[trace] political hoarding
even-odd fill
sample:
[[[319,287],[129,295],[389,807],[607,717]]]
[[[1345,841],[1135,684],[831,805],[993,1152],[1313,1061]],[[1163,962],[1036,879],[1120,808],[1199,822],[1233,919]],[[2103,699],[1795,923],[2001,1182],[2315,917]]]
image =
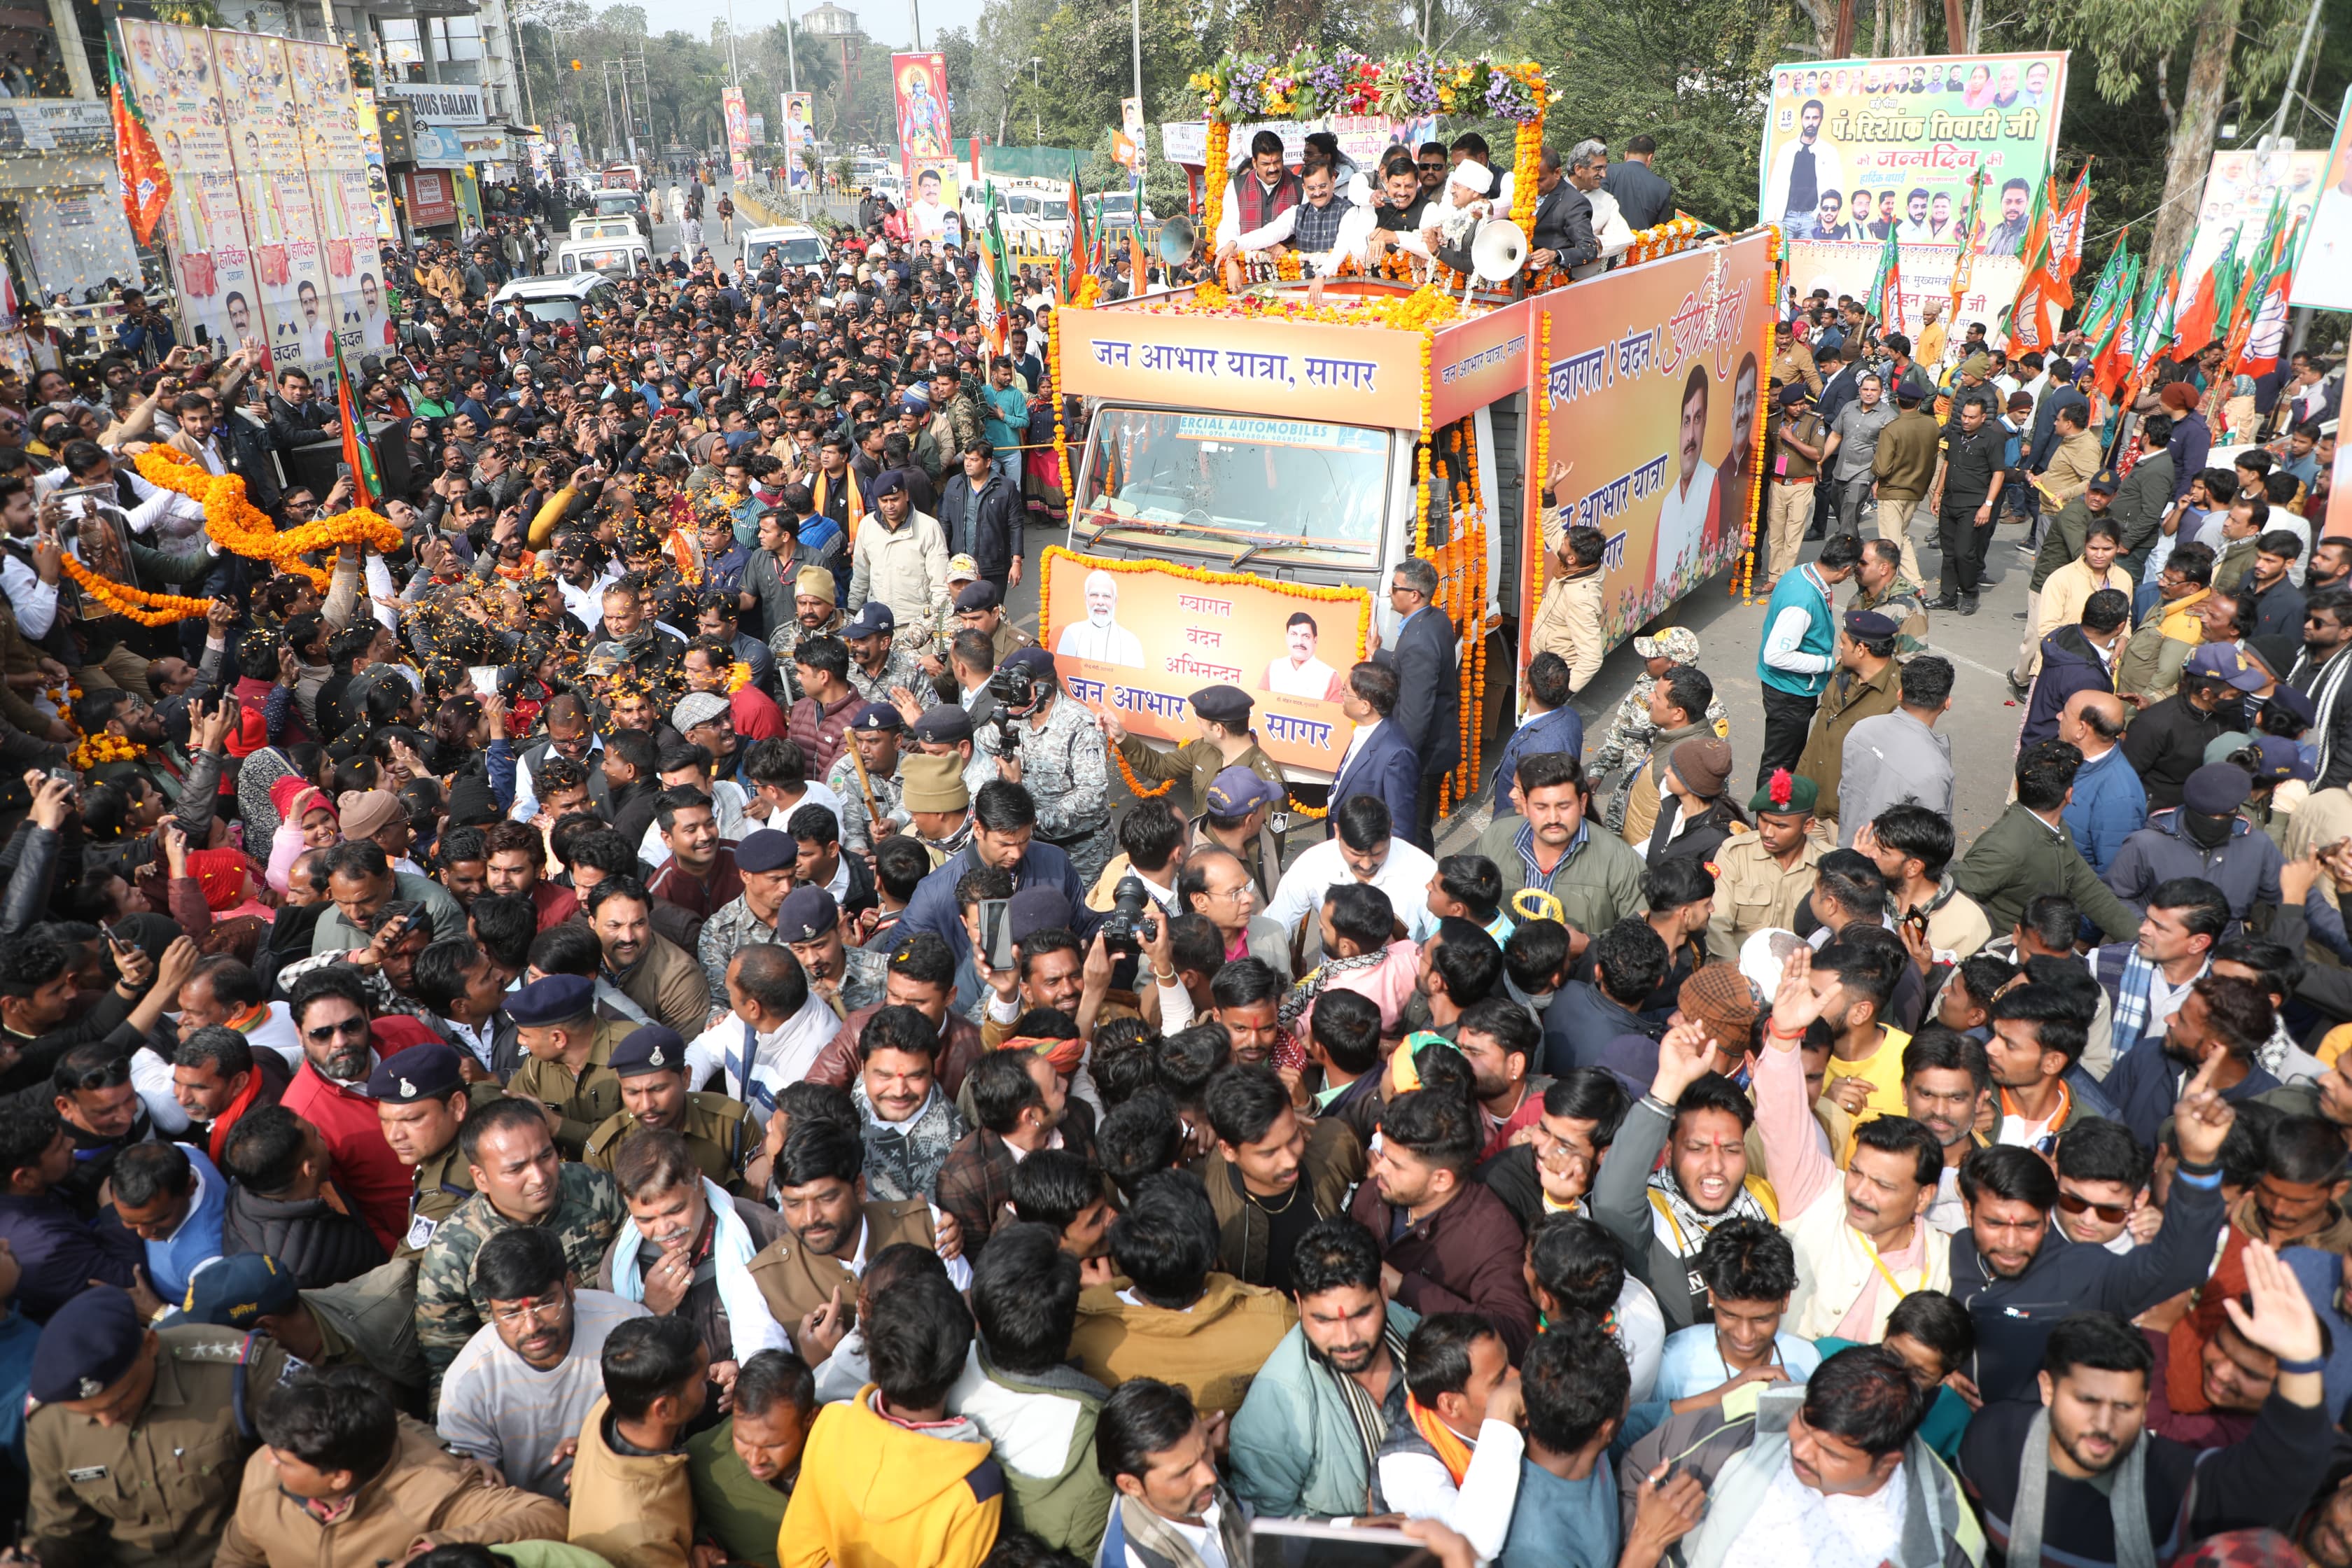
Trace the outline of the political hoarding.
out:
[[[1766,367],[1759,363],[1758,329],[1771,315],[1773,279],[1762,235],[1580,281],[1570,300],[1540,295],[1529,302],[1549,363],[1535,367],[1535,405],[1548,424],[1549,472],[1534,479],[1554,493],[1556,506],[1542,518],[1544,550],[1527,540],[1527,556],[1542,566],[1521,574],[1520,623],[1532,626],[1541,592],[1559,571],[1556,545],[1568,526],[1593,526],[1606,537],[1602,631],[1612,646],[1739,555],[1752,512],[1756,426]]]
[[[782,95],[782,143],[785,151],[787,189],[795,193],[805,193],[811,188],[812,173],[806,165],[803,154],[813,134],[813,109],[814,94],[806,92],[786,92]]]
[[[928,160],[913,166],[908,183],[908,199],[903,212],[908,239],[961,243],[962,218],[959,209],[962,167],[952,160]]]
[[[745,100],[741,89],[737,87],[729,87],[721,91],[726,141],[730,155],[731,176],[735,182],[746,182],[750,177],[748,150],[751,141]]]
[[[329,332],[339,334],[348,353],[383,342],[389,319],[379,257],[378,173],[344,53],[335,47],[125,18],[121,26],[130,82],[174,181],[169,240],[186,324],[224,351],[249,345],[267,353],[268,372],[298,366],[321,377],[333,362]]]
[[[2065,50],[2004,54],[1790,63],[1774,67],[1759,173],[1760,221],[1780,226],[1787,239],[1875,246],[1893,229],[1905,245],[1954,245],[1969,205],[1969,183],[1979,170],[1989,178],[1980,212],[1982,256],[2017,255],[2022,248],[2033,200],[2052,170],[2068,66]]]
[[[2337,310],[2352,310],[2352,89],[2347,89],[2337,118],[2336,137],[2322,174],[2322,189],[2302,240],[2290,297],[2292,305]],[[2347,503],[2340,498],[2334,510],[2343,511]],[[2340,483],[2336,493],[2342,499],[2347,491]],[[2347,518],[2347,531],[2352,531],[2352,518]]]
[[[2324,150],[2281,150],[2273,152],[2227,151],[2215,153],[2200,196],[2197,219],[2180,280],[2180,299],[2190,299],[2217,259],[2233,249],[2241,262],[2252,261],[2262,243],[2276,200],[2284,196],[2286,223],[2299,219],[2309,226],[2329,157]]]
[[[1361,657],[1372,611],[1366,588],[1301,588],[1244,574],[1174,569],[1155,562],[1099,560],[1049,545],[1039,621],[1066,690],[1089,707],[1108,708],[1133,734],[1179,742],[1196,737],[1188,696],[1204,686],[1225,683],[1249,691],[1258,701],[1254,725],[1260,744],[1284,766],[1335,774],[1354,732],[1339,704],[1340,674]],[[1300,422],[1247,421],[1251,425],[1294,424],[1293,439],[1311,443],[1342,428]]]
[[[895,53],[891,58],[895,121],[903,172],[911,179],[919,164],[950,159],[953,156],[947,79],[942,54],[933,53]]]
[[[397,213],[392,197],[389,175],[382,146],[375,96],[372,89],[355,89],[353,98],[357,111],[358,128],[366,164],[365,178],[374,210],[376,237],[381,240],[397,242],[400,237]]]
[[[1984,256],[1974,258],[1956,312],[1951,306],[1950,283],[1961,253],[1958,247],[1900,246],[1899,312],[1891,309],[1883,327],[1916,336],[1925,321],[1921,306],[1933,301],[1948,313],[1947,328],[1957,339],[1970,322],[1981,321],[1997,344],[2002,336],[1999,316],[2016,298],[2024,270],[2021,258]],[[1832,299],[1844,294],[1863,300],[1869,297],[1879,255],[1879,246],[1860,247],[1817,241],[1794,241],[1787,247],[1787,282],[1803,299],[1818,289],[1828,289]]]

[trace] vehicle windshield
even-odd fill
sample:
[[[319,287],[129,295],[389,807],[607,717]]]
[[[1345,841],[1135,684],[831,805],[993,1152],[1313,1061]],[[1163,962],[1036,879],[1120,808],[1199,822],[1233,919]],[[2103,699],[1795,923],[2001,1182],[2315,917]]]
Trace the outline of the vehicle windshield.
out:
[[[1382,429],[1273,418],[1106,406],[1096,414],[1081,468],[1074,530],[1087,539],[1108,533],[1152,535],[1170,550],[1234,558],[1335,559],[1355,563],[1378,556],[1391,437]]]
[[[551,322],[578,322],[582,318],[580,300],[571,295],[541,298],[525,298],[519,301],[529,317],[533,321]]]
[[[596,205],[597,215],[601,216],[635,214],[638,206],[637,199],[632,195],[624,193],[605,193],[599,195]]]
[[[825,258],[822,242],[812,237],[795,237],[785,239],[759,242],[747,264],[750,269],[756,270],[763,266],[772,254],[779,254],[781,264],[793,267],[820,266]]]

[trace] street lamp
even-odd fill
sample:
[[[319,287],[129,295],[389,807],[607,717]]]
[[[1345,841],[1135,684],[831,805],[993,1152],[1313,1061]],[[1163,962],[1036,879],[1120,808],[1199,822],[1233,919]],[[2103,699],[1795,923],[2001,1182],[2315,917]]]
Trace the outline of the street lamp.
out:
[[[1041,89],[1038,84],[1038,70],[1042,57],[1033,56],[1030,60],[1033,75],[1033,143],[1042,145],[1042,125],[1040,110],[1040,101]]]

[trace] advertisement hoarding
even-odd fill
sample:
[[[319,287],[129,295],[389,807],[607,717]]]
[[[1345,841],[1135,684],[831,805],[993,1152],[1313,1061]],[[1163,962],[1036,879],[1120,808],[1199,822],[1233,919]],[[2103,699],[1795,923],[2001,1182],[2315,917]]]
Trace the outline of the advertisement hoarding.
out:
[[[2197,219],[2180,283],[2180,299],[2189,299],[2217,259],[2233,245],[2240,261],[2250,261],[2262,243],[2276,197],[2285,195],[2287,222],[2310,223],[2328,158],[2326,152],[2312,149],[2276,152],[2231,151],[2215,153],[2200,196]]]
[[[730,87],[722,90],[722,104],[726,141],[730,155],[731,176],[737,182],[747,181],[751,175],[747,153],[751,142],[744,97],[740,88]]]
[[[1197,735],[1188,695],[1212,683],[1239,686],[1258,700],[1254,723],[1260,745],[1285,766],[1336,773],[1354,730],[1332,694],[1338,674],[1360,658],[1372,605],[1367,590],[1317,589],[1311,598],[1247,574],[1189,571],[1181,576],[1152,562],[1097,560],[1053,545],[1045,552],[1040,625],[1065,689],[1084,704],[1109,708],[1130,733],[1181,742]],[[1311,680],[1303,684],[1283,666],[1294,666],[1292,618],[1302,615]],[[1292,695],[1319,688],[1321,696]]]
[[[1762,235],[1686,253],[1578,283],[1571,308],[1553,308],[1542,295],[1528,303],[1548,320],[1548,364],[1539,369],[1535,402],[1549,424],[1549,473],[1533,478],[1554,491],[1559,508],[1543,518],[1544,544],[1552,548],[1569,526],[1596,527],[1606,536],[1603,631],[1612,646],[1739,554],[1751,512],[1755,435],[1764,369],[1757,353],[1758,328],[1771,314],[1773,283]],[[1521,574],[1521,625],[1532,625],[1541,590],[1559,570],[1555,549],[1545,550],[1540,571]]]
[[[2315,206],[2313,219],[2302,239],[2290,300],[2291,304],[2326,310],[2352,310],[2352,89],[2347,89],[2339,112],[2335,141],[2324,167],[2321,194]],[[2347,508],[2347,489],[2339,482],[2331,518]],[[2352,532],[2352,519],[2347,519],[2345,531]]]
[[[782,123],[788,191],[803,194],[811,188],[812,175],[805,163],[804,151],[811,145],[814,94],[806,92],[786,92],[782,95]]]
[[[2051,172],[2068,67],[2065,51],[1790,63],[1775,67],[1759,162],[1759,221],[1781,226],[1787,239],[1876,245],[1892,226],[1902,243],[1952,246],[1969,205],[1969,180],[1980,168],[1989,177],[1979,211],[1984,235],[1980,255],[2015,255],[2021,249],[2032,201]]]
[[[953,158],[947,80],[942,55],[934,53],[898,53],[891,56],[893,101],[901,167],[910,178],[919,164]]]

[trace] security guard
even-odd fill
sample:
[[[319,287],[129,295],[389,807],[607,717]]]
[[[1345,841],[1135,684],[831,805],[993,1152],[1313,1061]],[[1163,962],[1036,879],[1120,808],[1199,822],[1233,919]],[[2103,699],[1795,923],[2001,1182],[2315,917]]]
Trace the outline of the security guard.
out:
[[[736,1180],[748,1148],[756,1150],[759,1140],[743,1103],[719,1093],[688,1091],[685,1041],[674,1031],[656,1024],[634,1030],[613,1052],[609,1067],[620,1080],[623,1110],[599,1125],[586,1141],[583,1163],[612,1172],[624,1142],[640,1130],[668,1130],[679,1132],[694,1163],[704,1176],[724,1187]]]
[[[620,1079],[609,1065],[613,1049],[631,1030],[630,1026],[600,1020],[594,1011],[594,982],[582,975],[556,974],[542,977],[512,994],[506,1009],[518,1026],[518,1040],[530,1056],[509,1082],[508,1094],[541,1103],[556,1124],[553,1138],[565,1158],[578,1160],[592,1131],[622,1109]]]
[[[415,1169],[408,1227],[397,1258],[414,1258],[430,1242],[434,1229],[476,1190],[459,1145],[459,1133],[469,1104],[501,1094],[495,1081],[467,1087],[463,1076],[459,1052],[436,1040],[404,1049],[381,1060],[368,1079],[368,1093],[376,1100],[385,1138],[398,1159]]]
[[[363,1365],[388,1381],[405,1401],[421,1409],[429,1377],[415,1332],[415,1258],[397,1259],[332,1286],[302,1289],[293,1273],[266,1253],[244,1253],[208,1260],[192,1273],[184,1307],[157,1321],[162,1328],[194,1322],[243,1332],[257,1329],[311,1369]]]
[[[991,638],[994,663],[1001,664],[1011,654],[1024,647],[1035,646],[1036,638],[1013,623],[1003,609],[1002,594],[996,585],[982,579],[968,584],[956,595],[954,606],[961,629],[984,631]]]
[[[870,856],[874,843],[893,832],[900,815],[902,787],[899,775],[901,761],[900,739],[907,723],[900,710],[888,701],[868,701],[852,719],[841,755],[830,766],[824,783],[841,800],[840,842],[845,849]]]
[[[1707,930],[1708,952],[1736,962],[1746,938],[1763,929],[1790,929],[1796,913],[1812,890],[1819,861],[1828,847],[1812,831],[1820,789],[1812,778],[1777,769],[1748,802],[1756,831],[1738,833],[1723,844],[1714,857],[1717,873],[1714,912]]]
[[[1189,698],[1202,738],[1165,752],[1126,732],[1116,712],[1101,710],[1106,732],[1115,742],[1129,772],[1141,783],[1190,779],[1192,816],[1207,811],[1209,788],[1219,773],[1231,766],[1244,766],[1279,787],[1285,779],[1279,765],[1259,747],[1249,725],[1255,700],[1239,687],[1220,684],[1198,689]]]
[[[20,1550],[49,1568],[104,1563],[132,1568],[205,1568],[211,1563],[239,1494],[247,1458],[257,1445],[252,1412],[264,1395],[303,1368],[268,1337],[204,1326],[150,1329],[121,1289],[101,1286],[85,1290],[62,1308],[43,1330],[32,1372],[25,1441],[31,1480],[26,1537]]]

